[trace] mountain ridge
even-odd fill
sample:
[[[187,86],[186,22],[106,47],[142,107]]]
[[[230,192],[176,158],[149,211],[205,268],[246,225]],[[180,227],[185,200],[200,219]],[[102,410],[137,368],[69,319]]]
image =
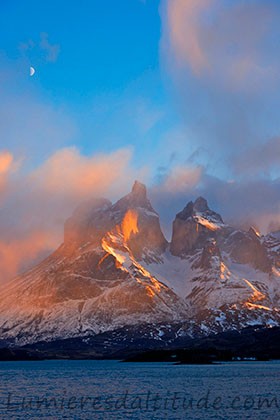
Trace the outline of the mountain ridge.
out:
[[[261,236],[252,227],[247,231],[236,229],[226,224],[218,213],[210,209],[204,197],[188,203],[175,217],[171,242],[168,243],[161,230],[159,216],[148,199],[146,187],[137,180],[128,194],[113,204],[107,199],[94,199],[79,207],[65,223],[64,243],[51,255],[37,266],[12,281],[3,291],[0,306],[0,335],[2,340],[9,340],[20,345],[36,342],[87,336],[128,326],[150,325],[153,331],[152,325],[178,325],[177,334],[191,337],[256,325],[272,326],[280,325],[279,309],[280,305],[280,234],[275,233]],[[159,331],[157,339],[162,339]]]

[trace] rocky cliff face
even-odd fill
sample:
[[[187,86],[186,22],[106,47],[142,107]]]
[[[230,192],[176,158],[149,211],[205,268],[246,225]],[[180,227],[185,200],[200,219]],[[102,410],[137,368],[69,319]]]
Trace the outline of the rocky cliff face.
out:
[[[252,266],[256,269],[265,272],[270,272],[272,268],[271,261],[268,256],[268,252],[262,241],[261,237],[257,234],[255,230],[251,227],[248,232],[238,231],[232,231],[230,235],[226,236],[224,243],[224,248],[228,251],[230,256],[231,256],[232,260],[240,264],[248,264]]]
[[[64,246],[72,248],[89,241],[97,246],[101,243],[104,235],[117,225],[121,226],[126,231],[125,236],[129,233],[128,244],[135,255],[139,258],[144,257],[145,253],[149,253],[156,254],[165,250],[167,246],[167,242],[160,228],[159,217],[147,197],[146,187],[136,180],[131,192],[114,204],[105,199],[98,199],[84,204],[76,210],[74,214],[65,224],[65,235]]]
[[[143,259],[151,257],[155,257],[159,254],[165,251],[168,243],[163,234],[160,227],[159,217],[157,213],[153,208],[147,197],[146,187],[137,181],[136,180],[130,193],[118,201],[112,208],[112,212],[119,214],[122,219],[129,208],[132,211],[136,218],[135,223],[137,224],[137,228],[128,240],[128,244],[135,257],[139,259]]]
[[[150,203],[145,186],[136,181],[131,192],[113,204],[105,199],[95,199],[79,207],[65,224],[65,239],[61,247],[43,262],[15,280],[2,291],[0,306],[0,331],[2,339],[13,340],[20,343],[88,336],[126,326],[150,325],[155,331],[154,325],[178,325],[178,334],[205,334],[257,324],[270,325],[279,325],[280,287],[280,233],[275,233],[262,237],[252,228],[247,232],[239,230],[225,224],[221,216],[209,208],[206,200],[201,197],[187,205],[174,219],[171,244],[167,242],[161,230],[158,215]],[[157,339],[161,340],[160,326]]]
[[[170,248],[172,254],[178,256],[183,256],[188,254],[197,248],[202,246],[209,237],[215,238],[217,231],[221,229],[224,225],[223,221],[220,215],[209,209],[207,202],[204,198],[200,197],[194,202],[189,202],[185,208],[181,212],[177,214],[173,224],[172,238]]]

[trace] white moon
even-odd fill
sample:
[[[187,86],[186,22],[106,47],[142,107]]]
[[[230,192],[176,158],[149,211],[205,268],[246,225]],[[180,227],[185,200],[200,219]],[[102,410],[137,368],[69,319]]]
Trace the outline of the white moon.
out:
[[[30,76],[33,76],[35,73],[35,69],[32,67],[30,67]]]

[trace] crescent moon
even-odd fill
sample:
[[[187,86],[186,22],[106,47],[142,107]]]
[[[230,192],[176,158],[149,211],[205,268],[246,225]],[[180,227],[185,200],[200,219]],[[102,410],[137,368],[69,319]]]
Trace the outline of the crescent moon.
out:
[[[32,67],[30,67],[30,76],[33,76],[35,73],[35,69]]]

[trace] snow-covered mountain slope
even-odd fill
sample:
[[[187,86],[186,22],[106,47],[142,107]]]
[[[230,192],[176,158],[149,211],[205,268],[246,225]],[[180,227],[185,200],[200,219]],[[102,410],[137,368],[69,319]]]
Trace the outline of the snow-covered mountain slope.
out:
[[[280,231],[275,231],[277,232],[272,232],[262,238],[262,242],[267,250],[270,259],[275,266],[280,269]]]
[[[64,242],[58,250],[36,267],[14,280],[1,291],[0,314],[0,338],[7,340],[12,339],[21,344],[29,342],[84,336],[112,330],[128,325],[179,325],[178,334],[202,334],[257,324],[279,325],[280,291],[280,241],[276,233],[261,238],[252,227],[248,232],[235,229],[225,224],[221,216],[210,209],[205,199],[201,197],[190,203],[174,218],[171,244],[168,244],[162,233],[158,216],[147,197],[145,186],[136,181],[131,192],[114,204],[104,199],[90,201],[78,208],[70,219],[66,221]]]
[[[153,264],[151,269],[162,282],[167,284],[178,294],[184,297],[190,305],[197,321],[204,326],[210,323],[213,330],[214,323],[219,328],[242,327],[261,320],[265,323],[278,323],[280,318],[278,310],[280,302],[279,298],[280,272],[275,263],[279,254],[280,249],[273,249],[276,254],[271,255],[271,251],[266,244],[267,239],[263,238],[251,227],[248,232],[235,229],[225,224],[220,215],[209,209],[206,200],[200,197],[193,203],[189,202],[182,212],[178,213],[173,224],[173,232],[169,256],[167,251],[163,257],[162,266]],[[176,264],[173,256],[180,257],[180,263]],[[177,281],[168,280],[173,277]],[[221,324],[221,316],[224,321]]]
[[[184,319],[188,316],[188,304],[165,285],[159,281],[141,265],[137,255],[148,261],[156,261],[161,253],[166,249],[167,243],[161,231],[158,216],[147,199],[145,187],[139,183],[135,183],[131,193],[113,205],[105,200],[94,201],[90,209],[84,208],[78,209],[72,218],[65,223],[65,243],[52,255],[32,270],[14,280],[1,294],[0,311],[0,330],[2,339],[16,337],[18,342],[25,342],[85,335],[119,327],[126,324],[136,324],[154,322],[172,322]]]

